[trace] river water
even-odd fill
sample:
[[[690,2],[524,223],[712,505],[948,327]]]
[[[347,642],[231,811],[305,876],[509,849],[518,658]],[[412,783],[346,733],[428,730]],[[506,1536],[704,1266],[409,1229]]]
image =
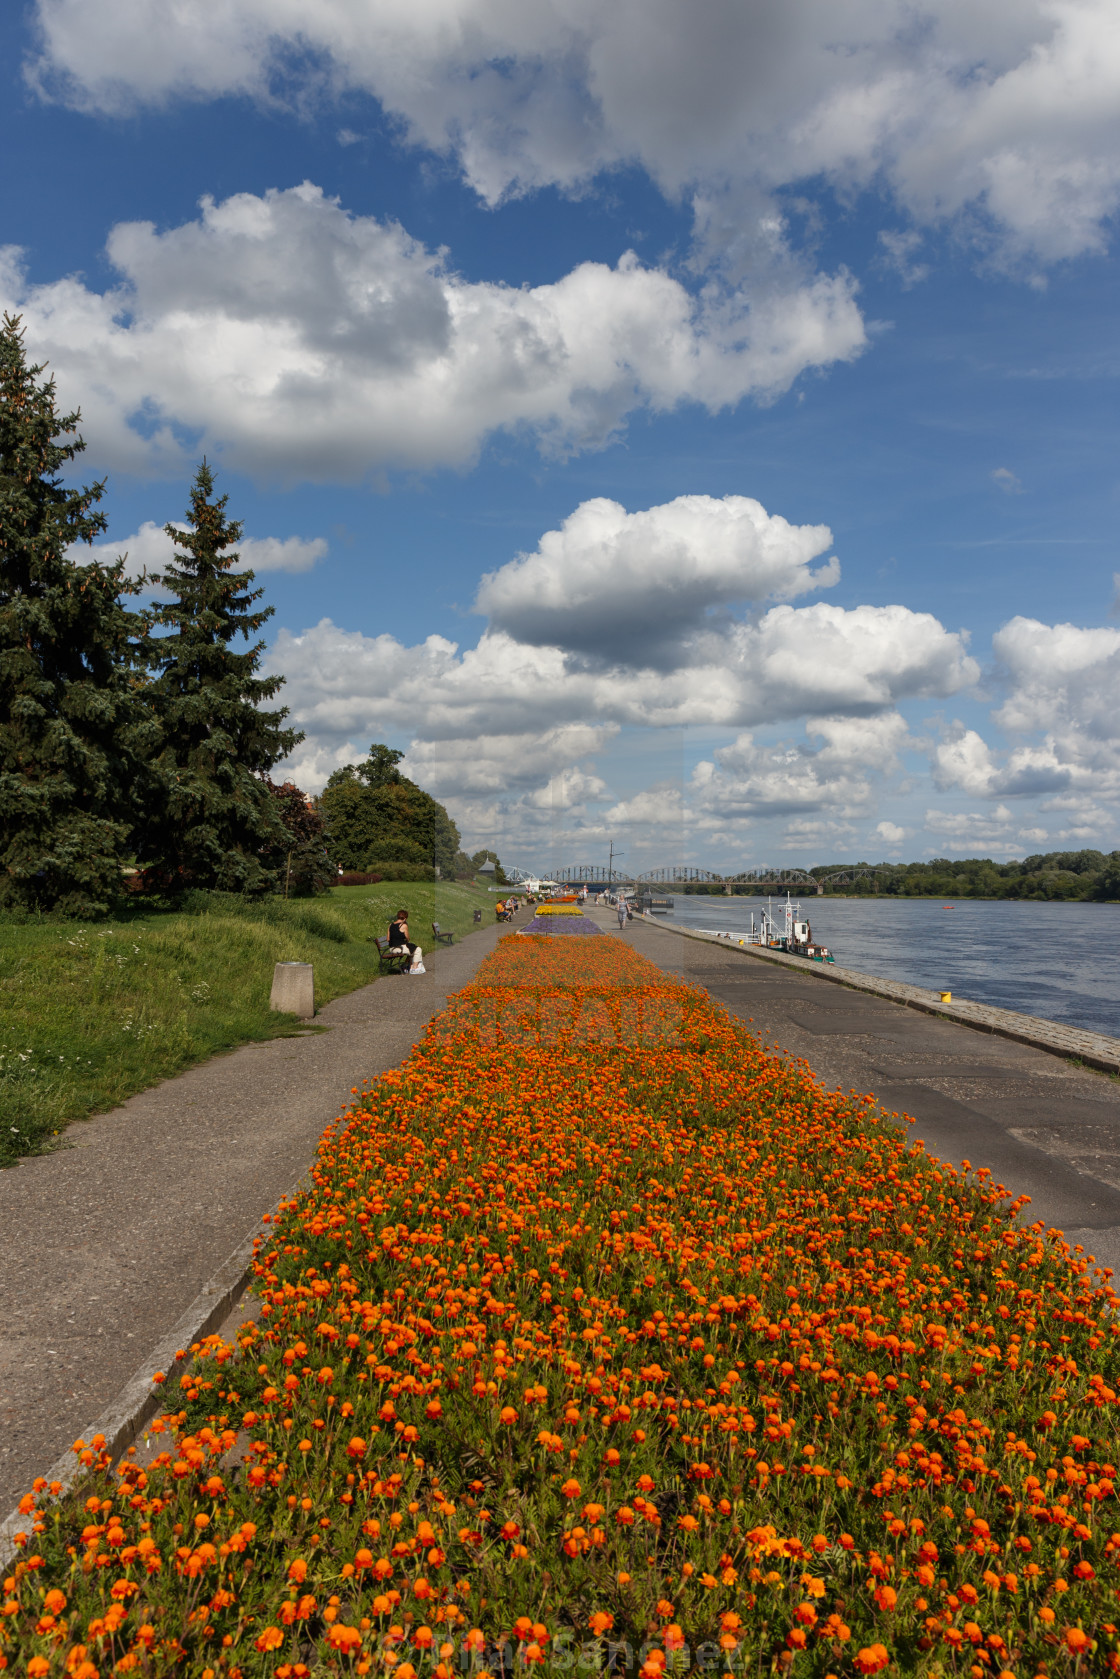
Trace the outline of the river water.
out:
[[[834,899],[814,896],[800,901],[816,940],[829,946],[837,965],[928,988],[950,990],[958,997],[1120,1037],[1120,904],[1103,904],[957,900]],[[685,926],[742,934],[766,899],[675,896],[671,919]]]

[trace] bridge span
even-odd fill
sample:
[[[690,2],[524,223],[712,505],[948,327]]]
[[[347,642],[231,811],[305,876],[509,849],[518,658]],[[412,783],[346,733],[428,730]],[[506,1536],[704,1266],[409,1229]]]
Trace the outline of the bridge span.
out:
[[[743,895],[788,892],[824,894],[830,888],[849,884],[858,879],[886,878],[896,871],[893,866],[855,865],[812,873],[800,867],[761,866],[727,875],[692,865],[666,865],[635,874],[617,867],[612,870],[607,865],[586,863],[563,866],[541,876],[520,868],[510,868],[505,871],[510,882],[516,886],[531,878],[547,878],[565,886],[628,887],[651,886],[670,890],[694,884],[721,885],[728,895]]]

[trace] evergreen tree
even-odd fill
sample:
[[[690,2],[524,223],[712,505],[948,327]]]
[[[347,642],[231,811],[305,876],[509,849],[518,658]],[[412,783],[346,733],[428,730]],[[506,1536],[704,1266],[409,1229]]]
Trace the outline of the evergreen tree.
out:
[[[104,912],[118,890],[142,773],[147,727],[138,694],[137,648],[145,622],[122,602],[140,586],[125,579],[123,564],[75,563],[67,554],[73,543],[90,543],[105,530],[106,517],[98,508],[104,481],[76,490],[65,487],[58,473],[86,447],[76,430],[81,415],[57,412],[54,380],[38,382],[44,365],[27,365],[19,317],[5,315],[0,333],[0,904],[90,916]]]
[[[277,857],[286,854],[287,834],[274,796],[263,776],[304,737],[282,724],[288,710],[261,710],[283,685],[283,678],[257,676],[264,643],[258,641],[239,653],[231,645],[239,635],[248,642],[273,613],[273,607],[252,610],[264,590],[253,590],[254,572],[234,570],[242,525],[226,518],[227,497],[213,498],[213,474],[204,459],[196,474],[184,530],[166,526],[178,552],[159,580],[175,599],[155,606],[155,621],[171,633],[153,639],[154,678],[147,692],[162,735],[155,766],[164,790],[144,827],[139,848],[153,878],[169,889],[194,886],[246,893],[266,892],[278,886]]]
[[[318,803],[327,825],[331,858],[346,869],[374,869],[379,863],[398,862],[439,866],[443,874],[453,875],[460,842],[459,831],[443,806],[401,773],[397,766],[403,753],[375,743],[365,763],[344,766],[332,773]]]

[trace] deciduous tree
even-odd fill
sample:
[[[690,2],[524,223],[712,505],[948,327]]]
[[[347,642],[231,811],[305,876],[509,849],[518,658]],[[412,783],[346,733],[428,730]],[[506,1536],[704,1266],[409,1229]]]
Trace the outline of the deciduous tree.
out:
[[[403,862],[438,866],[443,874],[453,874],[460,843],[459,831],[443,806],[398,770],[402,752],[374,743],[364,764],[349,764],[333,772],[319,801],[327,825],[332,859],[346,869],[372,869],[382,862]]]
[[[273,797],[286,833],[280,852],[266,854],[262,861],[273,869],[279,890],[286,896],[309,896],[327,891],[333,882],[334,874],[326,849],[326,828],[322,815],[299,787],[290,780],[278,785],[266,778],[266,783]]]

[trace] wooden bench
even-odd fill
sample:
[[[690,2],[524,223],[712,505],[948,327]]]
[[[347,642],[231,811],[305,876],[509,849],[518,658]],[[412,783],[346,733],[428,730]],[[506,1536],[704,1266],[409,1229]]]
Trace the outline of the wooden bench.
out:
[[[388,937],[383,935],[376,937],[374,941],[378,949],[380,972],[399,973],[405,971],[411,960],[411,953],[406,948],[391,949]]]
[[[431,926],[434,940],[438,944],[444,944],[451,945],[453,942],[453,934],[450,932],[441,932],[439,922],[432,921]]]

